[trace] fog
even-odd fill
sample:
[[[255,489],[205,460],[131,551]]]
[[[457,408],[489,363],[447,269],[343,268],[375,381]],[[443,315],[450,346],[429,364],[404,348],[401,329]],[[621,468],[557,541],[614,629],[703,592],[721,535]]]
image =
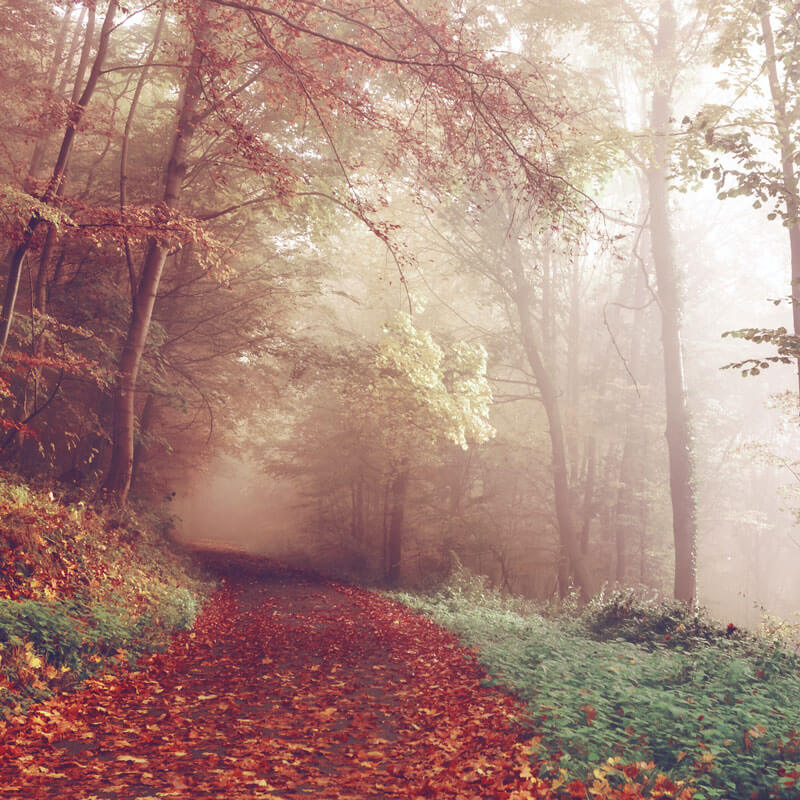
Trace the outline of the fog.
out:
[[[298,527],[302,526],[302,514],[299,508],[300,494],[293,482],[272,480],[264,477],[256,463],[221,457],[210,463],[190,485],[182,486],[171,502],[171,510],[177,519],[176,538],[187,545],[209,550],[228,549],[267,555],[277,558],[296,557]]]
[[[172,516],[176,538],[195,547],[253,551],[368,583],[436,588],[458,561],[502,590],[545,602],[617,588],[699,603],[721,618],[755,628],[767,613],[793,619],[800,606],[800,484],[797,357],[800,322],[799,90],[794,17],[772,7],[764,17],[734,3],[608,2],[447,6],[452,52],[432,35],[426,19],[400,14],[396,3],[376,4],[365,20],[313,4],[304,26],[269,46],[258,17],[214,17],[199,31],[178,11],[134,4],[119,25],[105,25],[61,3],[16,4],[0,37],[3,96],[0,208],[8,253],[0,335],[0,450],[5,468],[58,485],[67,497],[101,497],[119,508],[156,506]]]
[[[791,618],[800,605],[800,539],[796,525],[798,478],[792,465],[799,441],[790,399],[788,414],[780,396],[794,384],[793,366],[777,365],[752,378],[722,367],[757,350],[757,346],[721,334],[737,328],[786,326],[786,309],[767,300],[784,295],[789,248],[780,226],[766,226],[747,200],[718,201],[709,187],[678,195],[673,203],[677,258],[686,274],[686,302],[682,330],[689,407],[692,412],[698,535],[698,600],[717,617],[756,627],[765,612]],[[182,538],[205,547],[240,548],[362,579],[381,580],[391,509],[386,503],[390,466],[376,464],[375,440],[347,442],[337,398],[320,396],[320,386],[331,379],[321,372],[303,396],[315,407],[309,424],[308,407],[280,408],[278,413],[298,426],[297,436],[326,436],[319,453],[289,447],[301,477],[275,476],[263,459],[219,458],[181,490],[174,505]],[[505,368],[495,367],[493,423],[507,437],[481,445],[483,455],[446,449],[437,464],[419,462],[411,482],[405,532],[404,579],[425,586],[446,571],[451,553],[504,588],[543,599],[557,590],[557,545],[546,477],[549,466],[546,420],[535,399],[510,401]],[[599,266],[591,265],[583,292],[594,303],[582,322],[581,338],[596,343],[581,361],[583,393],[600,393],[600,404],[583,412],[582,431],[608,437],[608,462],[616,456],[611,432],[623,430],[627,420],[618,416],[620,399],[635,395],[654,425],[647,442],[646,510],[639,521],[645,553],[631,547],[630,561],[642,560],[626,582],[670,593],[671,527],[657,328],[651,331],[637,372],[628,373],[611,340],[626,333],[609,322],[609,290]],[[381,326],[400,292],[391,284],[393,265],[386,265],[372,284],[356,269],[341,269],[338,280],[304,324],[329,345],[331,317],[362,341],[381,342]],[[435,283],[454,279],[420,267],[407,279],[421,318],[460,338],[492,342],[506,324],[485,313],[486,298],[475,297],[479,305],[452,301],[463,289]],[[619,482],[609,479],[591,516],[589,548],[607,573],[597,581],[614,587],[613,519],[608,507],[618,502]],[[354,537],[354,485],[363,480],[364,526],[360,541]],[[260,447],[281,448],[285,460],[287,442],[256,426]],[[469,484],[460,501],[453,497],[452,471]],[[575,515],[583,514],[583,498],[576,489]],[[367,259],[360,241],[352,259]],[[580,485],[586,478],[584,464],[574,479]],[[609,385],[599,385],[603,371],[612,376]],[[484,460],[473,475],[469,461]]]

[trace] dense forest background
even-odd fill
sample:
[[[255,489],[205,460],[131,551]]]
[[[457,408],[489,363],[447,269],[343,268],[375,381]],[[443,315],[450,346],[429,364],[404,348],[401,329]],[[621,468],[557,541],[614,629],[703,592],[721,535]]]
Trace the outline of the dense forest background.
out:
[[[7,0],[0,16],[0,223],[6,249],[0,334],[0,456],[4,468],[56,485],[76,502],[101,494],[110,503],[173,503],[179,536],[243,546],[374,579],[425,584],[448,572],[454,557],[508,591],[543,599],[575,590],[587,597],[607,584],[640,586],[700,602],[744,625],[756,623],[765,609],[787,616],[800,607],[796,374],[800,246],[798,203],[798,11],[790,2],[587,0],[515,3],[185,0],[142,4]]]

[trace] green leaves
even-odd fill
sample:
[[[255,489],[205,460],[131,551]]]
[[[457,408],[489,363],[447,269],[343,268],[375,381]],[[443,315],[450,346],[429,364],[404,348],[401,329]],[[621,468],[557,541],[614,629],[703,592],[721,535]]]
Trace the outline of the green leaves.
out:
[[[789,364],[800,357],[800,337],[788,333],[786,327],[780,327],[775,329],[761,328],[746,328],[723,332],[722,337],[728,337],[740,339],[758,344],[769,344],[774,346],[777,354],[758,358],[750,358],[724,365],[722,369],[742,369],[742,376],[756,376],[763,370],[769,368],[771,364]],[[777,305],[782,301],[771,301]]]
[[[565,768],[573,780],[611,780],[600,767],[609,758],[619,758],[625,764],[654,762],[656,770],[697,789],[694,798],[767,797],[789,800],[797,796],[791,782],[800,762],[800,680],[797,657],[766,639],[747,637],[666,603],[637,604],[622,597],[596,599],[578,621],[572,618],[550,620],[505,602],[484,588],[482,592],[449,590],[431,598],[416,598],[410,601],[478,650],[480,660],[490,674],[526,699],[544,734],[537,759],[559,751],[564,755],[552,763],[552,775]]]
[[[493,437],[494,429],[488,419],[493,395],[486,376],[487,353],[482,346],[458,342],[446,349],[435,342],[430,332],[417,329],[409,315],[400,313],[384,327],[384,335],[378,347],[366,387],[349,384],[342,387],[342,393],[354,413],[375,426],[396,460],[413,451],[412,442],[423,450],[446,440],[466,450],[471,443],[482,443]]]

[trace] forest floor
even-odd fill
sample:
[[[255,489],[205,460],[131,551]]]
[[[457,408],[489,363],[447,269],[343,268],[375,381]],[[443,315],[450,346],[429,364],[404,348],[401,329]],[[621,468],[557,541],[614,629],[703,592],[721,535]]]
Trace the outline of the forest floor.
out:
[[[303,576],[285,569],[269,568],[228,577],[200,615],[193,631],[179,634],[166,652],[144,656],[135,667],[89,679],[81,688],[38,703],[10,720],[0,743],[0,798],[75,799],[223,798],[227,800],[311,796],[318,798],[534,798],[555,796],[548,783],[537,778],[529,757],[532,732],[523,707],[501,691],[482,685],[486,674],[452,634],[395,602],[365,590]]]

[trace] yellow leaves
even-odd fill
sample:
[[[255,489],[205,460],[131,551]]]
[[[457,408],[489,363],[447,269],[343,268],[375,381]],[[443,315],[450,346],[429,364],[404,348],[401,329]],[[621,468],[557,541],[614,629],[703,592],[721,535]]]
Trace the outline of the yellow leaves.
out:
[[[766,728],[762,725],[759,724],[748,730],[748,734],[754,739],[760,738],[762,736],[766,733]]]
[[[32,643],[27,642],[24,647],[22,658],[23,662],[31,669],[38,669],[42,667],[43,663],[43,659],[34,652]]]
[[[587,787],[589,794],[595,797],[607,797],[611,790],[611,787],[608,781],[604,777],[593,781],[591,785]]]
[[[436,343],[429,332],[416,328],[408,314],[398,314],[384,329],[384,335],[370,370],[360,381],[343,384],[340,393],[349,407],[350,420],[363,420],[362,425],[375,428],[387,449],[405,454],[409,448],[409,436],[414,437],[421,446],[434,447],[445,440],[465,449],[473,442],[480,443],[493,437],[495,431],[488,420],[492,399],[490,386],[486,377],[486,354],[482,348],[464,343],[454,345],[445,350]]]
[[[560,767],[558,777],[554,778],[551,782],[551,788],[556,789],[568,782],[569,776],[566,770]]]
[[[139,765],[145,766],[149,764],[148,759],[141,757],[130,755],[124,754],[126,755],[120,755],[116,757],[116,761],[121,762],[127,762]]]

